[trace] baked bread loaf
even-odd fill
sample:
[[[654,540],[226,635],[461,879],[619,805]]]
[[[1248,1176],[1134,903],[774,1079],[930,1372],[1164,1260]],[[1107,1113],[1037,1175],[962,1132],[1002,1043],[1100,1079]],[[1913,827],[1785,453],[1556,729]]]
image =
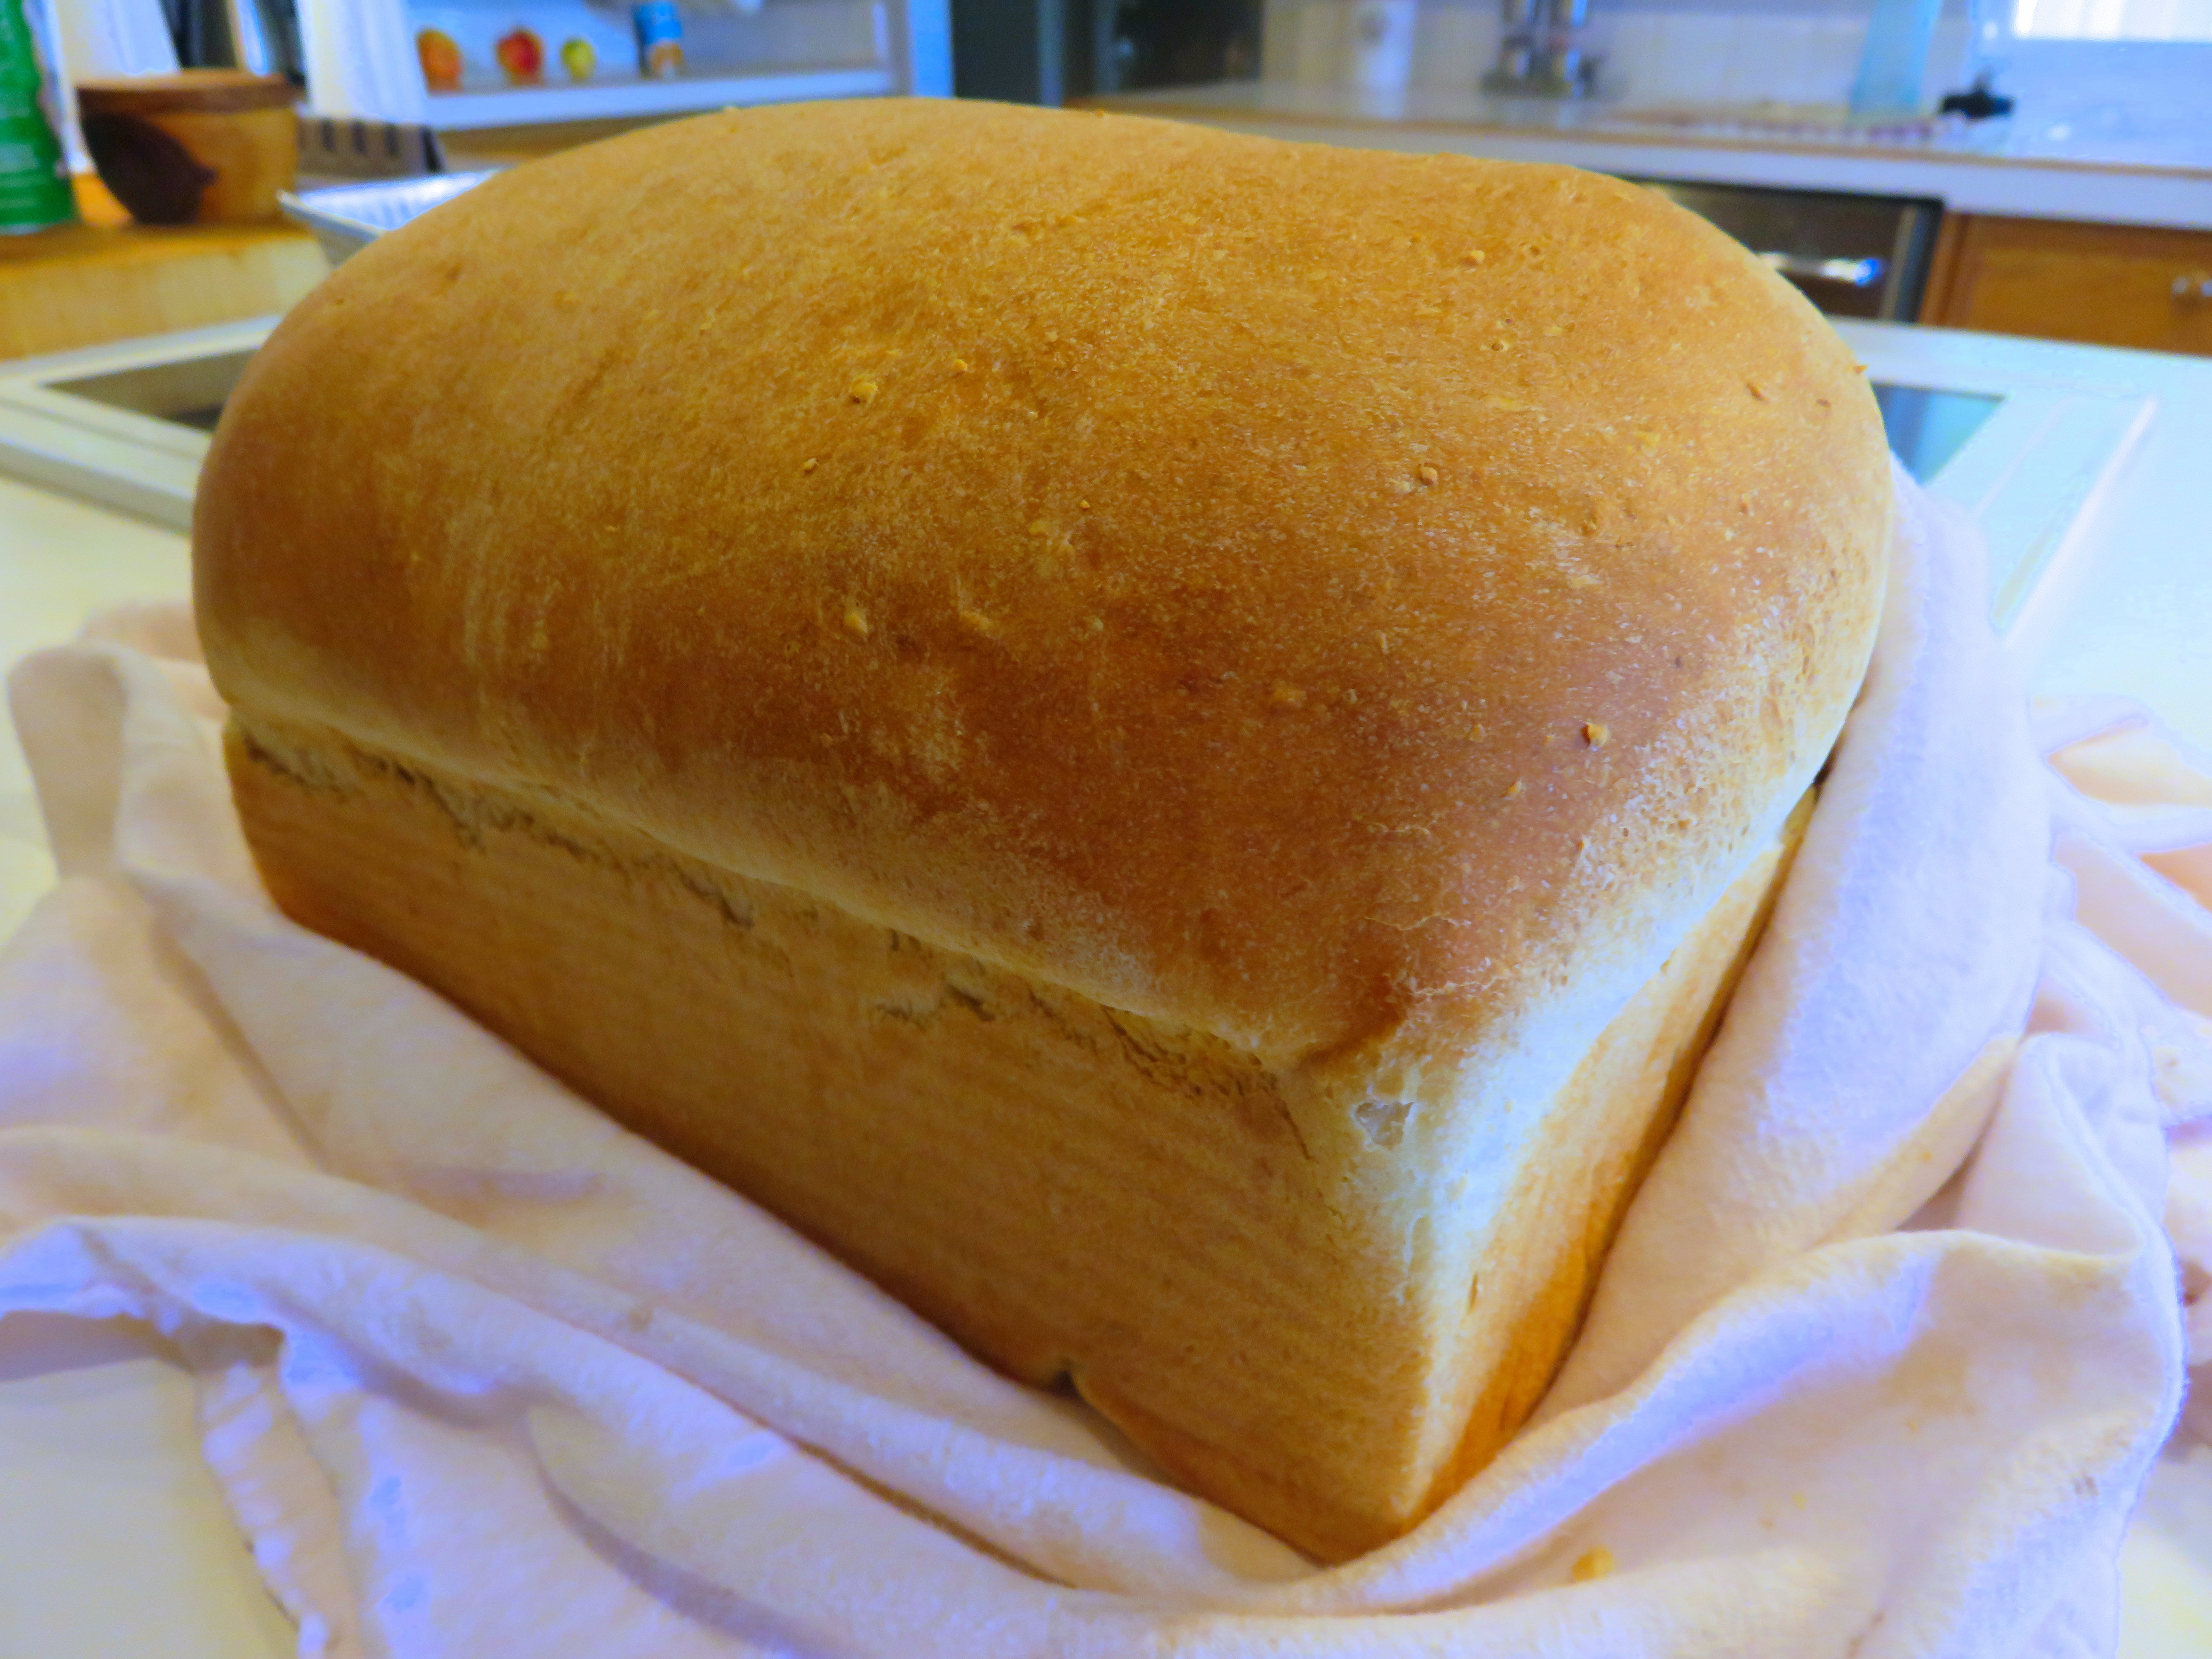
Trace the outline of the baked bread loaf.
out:
[[[1490,1455],[1537,1401],[1571,1335],[1606,1244],[1708,1037],[1872,647],[1893,508],[1878,413],[1845,348],[1802,298],[1718,232],[1644,190],[1570,169],[1288,145],[1168,123],[971,104],[884,100],[724,113],[643,131],[507,173],[358,255],[297,307],[253,361],[214,440],[194,526],[198,604],[245,827],[272,893],[293,916],[420,977],[624,1121],[767,1205],[1018,1378],[1071,1384],[1178,1477],[1321,1557],[1344,1558],[1404,1532]]]

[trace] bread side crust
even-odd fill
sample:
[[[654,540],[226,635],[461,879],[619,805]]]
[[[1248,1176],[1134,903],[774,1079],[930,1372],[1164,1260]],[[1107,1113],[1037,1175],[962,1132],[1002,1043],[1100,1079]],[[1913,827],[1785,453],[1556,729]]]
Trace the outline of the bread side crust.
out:
[[[867,923],[820,899],[714,868],[586,812],[367,750],[330,731],[242,715],[227,743],[234,792],[262,873],[286,913],[429,984],[629,1127],[764,1204],[1009,1374],[1042,1387],[1069,1382],[1174,1474],[1319,1557],[1343,1559],[1404,1532],[1493,1452],[1534,1404],[1571,1338],[1605,1243],[1668,1121],[1774,884],[1779,851],[1759,860],[1613,1024],[1554,1100],[1530,1102],[1516,1164],[1480,1184],[1511,1194],[1504,1206],[1470,1204],[1413,1123],[1345,1079],[1273,1067],[1250,1052]]]

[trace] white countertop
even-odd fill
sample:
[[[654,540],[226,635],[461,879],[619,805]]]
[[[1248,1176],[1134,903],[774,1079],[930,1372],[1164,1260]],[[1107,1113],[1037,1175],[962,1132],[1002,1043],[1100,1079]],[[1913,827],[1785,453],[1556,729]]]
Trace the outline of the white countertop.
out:
[[[1563,162],[1632,176],[1933,198],[1955,211],[2212,230],[2212,139],[2145,143],[2085,140],[2070,146],[1984,132],[1923,143],[1879,143],[1757,133],[1735,136],[1638,119],[1636,111],[1606,106],[1487,99],[1474,93],[1375,94],[1340,88],[1255,81],[1116,94],[1096,100],[1100,106],[1135,113],[1170,115],[1264,136],[1394,149],[1463,154],[1501,160]]]
[[[1938,383],[1953,374],[2097,382],[2139,392],[2154,400],[2148,429],[2081,524],[2065,575],[2041,597],[2012,642],[2029,691],[2039,697],[2116,694],[2139,699],[2199,749],[2212,753],[2212,359],[1894,325],[1841,322],[1838,331],[1885,373],[1905,367]]]
[[[268,1599],[197,1454],[188,1382],[151,1335],[123,1324],[89,1333],[64,1320],[34,1323],[12,1316],[0,1350],[0,1467],[8,1470],[9,1502],[0,1504],[0,1654],[49,1659],[135,1652],[176,1659],[276,1659],[292,1651],[290,1631]],[[1937,380],[1949,372],[2115,384],[2157,400],[2149,429],[2082,525],[2069,562],[2074,575],[2032,619],[2020,647],[2030,688],[2039,693],[2120,692],[2144,699],[2196,743],[2212,749],[2212,362],[1874,325],[1848,325],[1844,334],[1883,373],[1913,368]],[[0,663],[70,637],[88,613],[120,600],[184,595],[189,584],[187,545],[180,534],[0,477]],[[2212,1646],[2212,1453],[2198,1451],[2188,1462],[2164,1461],[2124,1554],[2125,1659],[2200,1659]],[[53,878],[13,731],[0,746],[0,934],[6,933]]]

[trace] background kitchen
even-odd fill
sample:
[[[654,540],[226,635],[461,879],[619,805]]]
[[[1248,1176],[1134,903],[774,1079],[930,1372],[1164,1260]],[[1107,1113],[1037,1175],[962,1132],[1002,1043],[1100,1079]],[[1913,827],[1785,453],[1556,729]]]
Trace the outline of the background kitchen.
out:
[[[152,100],[236,106],[258,95],[246,86],[155,90],[111,80],[223,65],[283,76],[298,94],[307,180],[492,166],[634,124],[731,104],[915,89],[1050,103],[1097,100],[1288,136],[1569,161],[1657,181],[1773,259],[1832,313],[2181,352],[2212,353],[2212,0],[735,0],[637,6],[569,0],[0,0],[0,11],[21,4],[52,71],[48,100],[77,186],[43,214],[82,223],[8,243],[0,267],[0,356],[15,357],[281,310],[324,268],[303,233],[273,218],[287,163],[281,125],[241,108],[167,117],[170,131],[255,131],[273,153],[252,163],[232,153],[196,201],[160,202],[142,142]],[[224,226],[139,236],[90,169],[101,145],[138,219],[222,219]]]
[[[909,92],[1109,105],[1299,139],[1574,163],[1649,181],[1728,228],[1833,314],[1878,387],[1894,446],[1915,473],[1978,519],[1993,553],[1995,615],[2033,691],[2133,695],[2201,744],[2212,744],[2212,0],[0,0],[0,225],[25,234],[0,238],[0,664],[69,636],[100,605],[185,592],[192,488],[223,398],[274,319],[364,240],[499,167],[638,124],[735,104]],[[129,1348],[0,1375],[0,1462],[27,1500],[0,1510],[0,1646],[27,1652],[274,1653],[291,1650],[195,1456],[189,1389],[171,1369]],[[2162,1463],[2124,1553],[2130,1659],[2212,1652],[2212,1453]],[[12,740],[0,745],[0,939],[55,879],[27,776]]]

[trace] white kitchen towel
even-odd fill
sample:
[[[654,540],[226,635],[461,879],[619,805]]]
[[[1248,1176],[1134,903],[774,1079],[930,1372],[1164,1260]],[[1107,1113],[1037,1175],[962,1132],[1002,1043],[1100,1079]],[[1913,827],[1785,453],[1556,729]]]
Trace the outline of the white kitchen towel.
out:
[[[1329,1570],[1163,1482],[1079,1406],[1011,1385],[760,1212],[626,1134],[417,985],[286,922],[256,884],[221,775],[215,700],[179,609],[125,615],[21,666],[11,691],[63,878],[0,957],[0,1309],[150,1320],[173,1337],[199,1379],[206,1454],[306,1654],[430,1656],[988,1655],[2075,1656],[2110,1649],[2119,1530],[2179,1402],[2185,1343],[2175,1259],[2160,1225],[2171,1137],[2212,1111],[2211,783],[2124,709],[2052,716],[2050,742],[2085,739],[2046,769],[1985,624],[1978,545],[1965,521],[1903,484],[1908,520],[1875,663],[1777,912],[1672,1140],[1632,1212],[1577,1352],[1537,1421],[1432,1518],[1398,1544]],[[2194,1290],[2212,1264],[2212,1169],[2175,1186],[2172,1215]]]

